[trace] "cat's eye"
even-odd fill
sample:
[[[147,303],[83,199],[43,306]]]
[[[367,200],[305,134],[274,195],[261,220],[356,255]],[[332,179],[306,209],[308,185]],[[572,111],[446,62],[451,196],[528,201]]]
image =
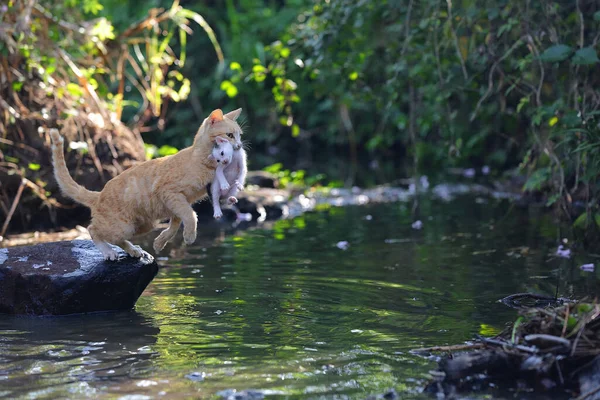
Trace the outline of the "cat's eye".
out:
[[[227,135],[229,138],[233,138],[234,134],[232,133],[227,133]]]

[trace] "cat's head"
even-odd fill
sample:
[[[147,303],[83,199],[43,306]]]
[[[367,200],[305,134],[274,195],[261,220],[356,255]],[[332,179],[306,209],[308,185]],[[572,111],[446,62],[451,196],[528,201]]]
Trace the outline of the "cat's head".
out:
[[[217,136],[215,139],[215,142],[210,158],[214,159],[218,163],[224,165],[230,164],[233,156],[233,147],[229,140],[221,136]]]
[[[242,129],[236,121],[241,113],[242,109],[240,108],[225,114],[219,109],[214,110],[205,120],[203,124],[205,131],[203,132],[209,136],[210,140],[214,142],[217,137],[225,137],[231,144],[234,150],[239,150],[242,146],[241,133],[242,135]]]

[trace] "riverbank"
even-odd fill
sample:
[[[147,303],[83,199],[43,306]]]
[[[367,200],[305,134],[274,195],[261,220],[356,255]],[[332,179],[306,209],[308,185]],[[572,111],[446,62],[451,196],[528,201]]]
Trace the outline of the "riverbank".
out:
[[[262,171],[250,171],[248,177],[246,188],[238,195],[239,201],[237,205],[223,208],[224,215],[221,220],[214,220],[212,216],[212,205],[208,199],[195,204],[194,208],[198,215],[199,223],[205,227],[199,230],[199,235],[213,236],[214,231],[224,227],[233,228],[243,228],[251,226],[267,226],[272,221],[284,218],[292,218],[305,212],[343,206],[399,202],[418,202],[419,196],[429,193],[437,200],[448,202],[459,196],[471,195],[477,197],[482,203],[488,198],[505,199],[518,202],[523,198],[515,186],[490,183],[486,184],[469,181],[454,183],[442,183],[435,185],[430,184],[428,178],[424,176],[417,181],[410,179],[397,180],[393,184],[364,189],[358,187],[348,188],[338,188],[316,187],[311,188],[295,187],[281,187],[276,176]],[[36,231],[9,235],[0,242],[0,247],[9,247],[64,240],[91,239],[85,226],[78,225],[73,228],[54,231]],[[153,232],[142,237],[142,241],[151,241],[159,231],[167,226],[163,222]],[[87,208],[81,207],[83,214],[80,219],[88,218]],[[419,220],[418,210],[415,210],[415,222]],[[175,242],[183,242],[179,234]]]

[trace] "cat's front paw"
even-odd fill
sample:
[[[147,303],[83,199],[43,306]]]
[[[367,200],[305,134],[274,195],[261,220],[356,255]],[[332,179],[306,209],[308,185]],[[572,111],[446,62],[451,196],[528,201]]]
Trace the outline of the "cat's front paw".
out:
[[[224,192],[228,191],[229,190],[231,186],[226,182],[221,185],[221,191]]]
[[[194,243],[196,239],[197,233],[195,229],[191,229],[189,230],[184,229],[183,237],[186,244],[189,245],[193,244]]]
[[[228,199],[228,203],[231,205],[235,204],[239,201],[238,200],[235,196],[230,196]]]
[[[136,245],[132,245],[125,251],[132,257],[136,258],[140,258],[146,253],[141,247]]]
[[[236,186],[239,191],[243,191],[244,189],[244,185],[238,181],[236,179],[235,184]]]
[[[213,216],[215,219],[219,219],[223,216],[222,211],[218,210],[220,211],[215,211],[213,215]]]

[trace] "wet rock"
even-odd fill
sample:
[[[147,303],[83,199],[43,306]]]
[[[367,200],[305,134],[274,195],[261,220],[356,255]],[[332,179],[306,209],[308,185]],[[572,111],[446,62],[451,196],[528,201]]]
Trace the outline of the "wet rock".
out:
[[[390,390],[382,394],[376,395],[372,395],[368,397],[367,396],[367,400],[382,400],[380,399],[387,400],[392,400],[399,399],[397,392],[393,389]]]
[[[119,261],[106,261],[90,240],[74,240],[19,247],[0,249],[0,313],[17,314],[57,315],[131,309],[147,285],[152,281],[158,270],[158,265],[149,255],[140,259],[132,258],[122,251]]]
[[[237,207],[240,213],[249,213],[253,216],[253,220],[270,220],[288,216],[289,211],[288,206],[288,201],[291,195],[288,191],[276,189],[263,188],[258,190],[246,191],[239,194]]]
[[[207,374],[204,372],[193,372],[191,373],[186,375],[185,377],[192,381],[199,382],[205,381],[204,380]]]
[[[246,178],[246,185],[254,185],[258,186],[262,188],[279,188],[279,182],[276,176],[270,173],[263,171],[249,171]]]
[[[234,389],[228,389],[218,392],[217,394],[221,399],[230,400],[259,400],[265,397],[264,393],[254,390],[244,390],[239,392]]]

